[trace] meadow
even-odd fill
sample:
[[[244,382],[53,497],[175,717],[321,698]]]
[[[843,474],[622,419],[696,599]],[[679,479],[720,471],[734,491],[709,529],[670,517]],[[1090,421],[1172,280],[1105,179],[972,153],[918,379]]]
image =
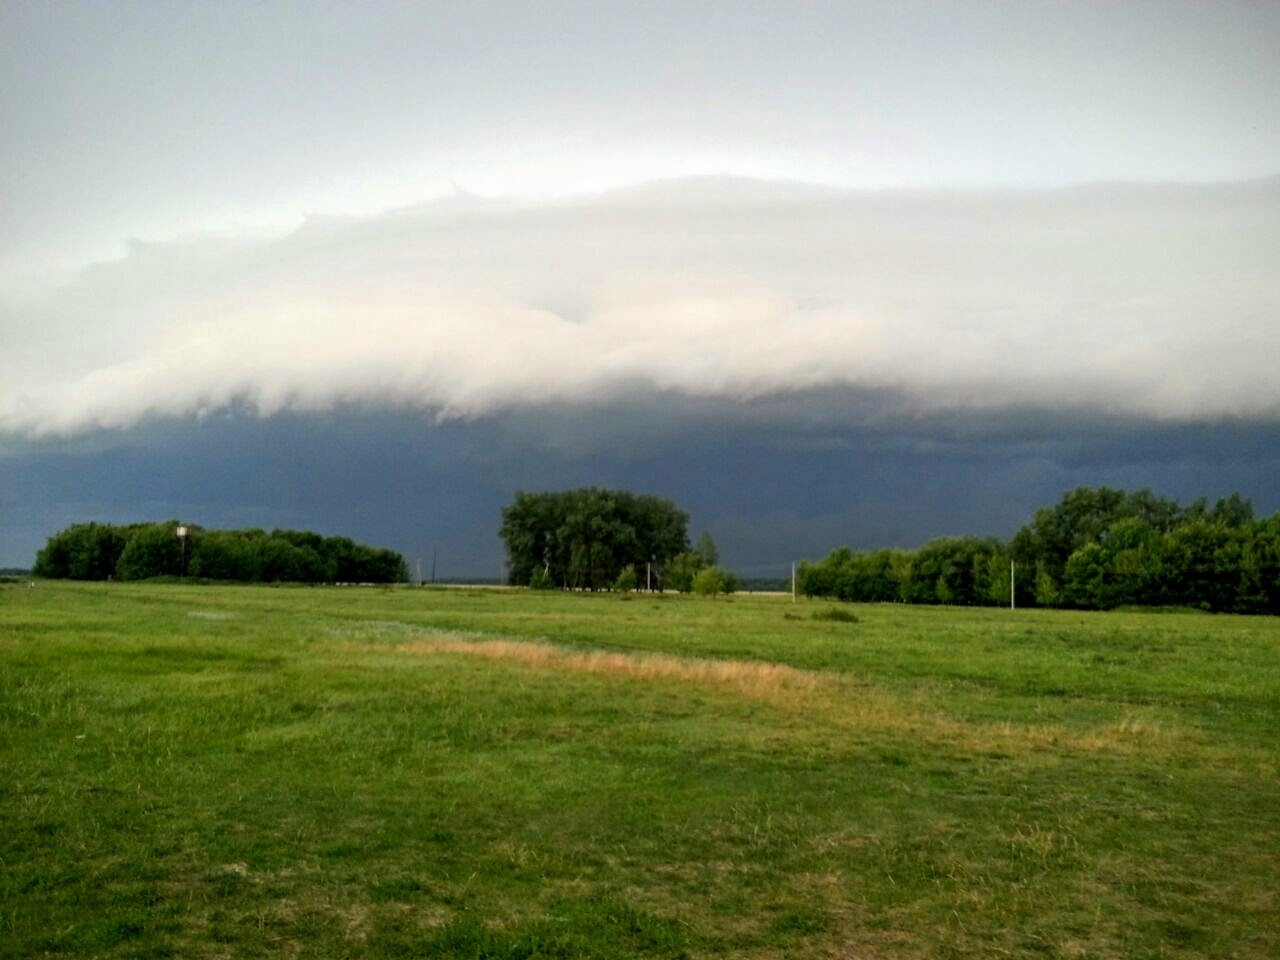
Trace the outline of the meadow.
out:
[[[1187,613],[1107,613],[836,604],[763,595],[717,598],[426,588],[227,587],[42,581],[0,588],[0,957],[750,957],[1238,957],[1280,957],[1280,619]]]

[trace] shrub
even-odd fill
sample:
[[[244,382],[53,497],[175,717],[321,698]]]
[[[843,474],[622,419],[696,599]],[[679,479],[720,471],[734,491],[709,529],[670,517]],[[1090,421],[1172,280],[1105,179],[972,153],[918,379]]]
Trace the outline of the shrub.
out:
[[[720,593],[729,594],[735,592],[738,586],[738,578],[733,574],[723,570],[717,566],[710,566],[701,570],[693,577],[692,591],[700,595],[713,597]]]
[[[628,593],[634,591],[637,585],[637,575],[633,565],[626,565],[621,571],[615,581],[613,587],[613,591],[621,593]]]
[[[812,613],[812,619],[817,620],[845,623],[856,623],[860,620],[850,611],[838,608],[830,608],[818,611]]]

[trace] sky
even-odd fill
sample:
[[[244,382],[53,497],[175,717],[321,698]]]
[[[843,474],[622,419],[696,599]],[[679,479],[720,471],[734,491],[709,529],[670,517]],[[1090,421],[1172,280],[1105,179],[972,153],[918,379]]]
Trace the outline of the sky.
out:
[[[1146,486],[1183,500],[1242,492],[1264,514],[1280,507],[1280,180],[1280,5],[1251,3],[777,3],[169,4],[11,2],[0,6],[0,407],[0,566],[27,566],[46,537],[72,522],[176,518],[209,526],[307,527],[438,559],[440,576],[499,575],[498,511],[516,490],[607,484],[669,495],[720,542],[724,559],[749,575],[769,575],[835,547],[914,546],[936,535],[1007,535],[1074,485]]]

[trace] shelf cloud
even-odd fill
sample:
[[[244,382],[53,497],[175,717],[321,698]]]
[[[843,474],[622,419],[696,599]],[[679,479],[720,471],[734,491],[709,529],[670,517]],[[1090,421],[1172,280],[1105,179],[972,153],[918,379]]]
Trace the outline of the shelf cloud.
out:
[[[1227,418],[1280,419],[1280,283],[1280,179],[1209,185],[1100,185],[1044,191],[846,191],[791,183],[707,178],[672,181],[541,204],[458,196],[369,218],[314,218],[285,235],[132,244],[127,257],[94,266],[57,291],[0,304],[0,433],[35,439],[131,428],[142,421],[247,409],[263,416],[347,409],[418,411],[441,420],[485,418],[532,409],[618,403],[634,395],[736,402],[868,390],[890,398],[898,415],[1035,408],[1191,423]]]

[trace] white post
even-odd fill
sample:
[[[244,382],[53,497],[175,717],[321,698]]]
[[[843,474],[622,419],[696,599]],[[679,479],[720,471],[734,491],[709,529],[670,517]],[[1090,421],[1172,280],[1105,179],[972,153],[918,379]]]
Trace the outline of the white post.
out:
[[[1015,582],[1015,561],[1011,559],[1010,566],[1010,609],[1012,610],[1016,609],[1015,604],[1016,585]]]
[[[652,581],[651,572],[652,561],[646,563],[646,592],[652,592]]]

